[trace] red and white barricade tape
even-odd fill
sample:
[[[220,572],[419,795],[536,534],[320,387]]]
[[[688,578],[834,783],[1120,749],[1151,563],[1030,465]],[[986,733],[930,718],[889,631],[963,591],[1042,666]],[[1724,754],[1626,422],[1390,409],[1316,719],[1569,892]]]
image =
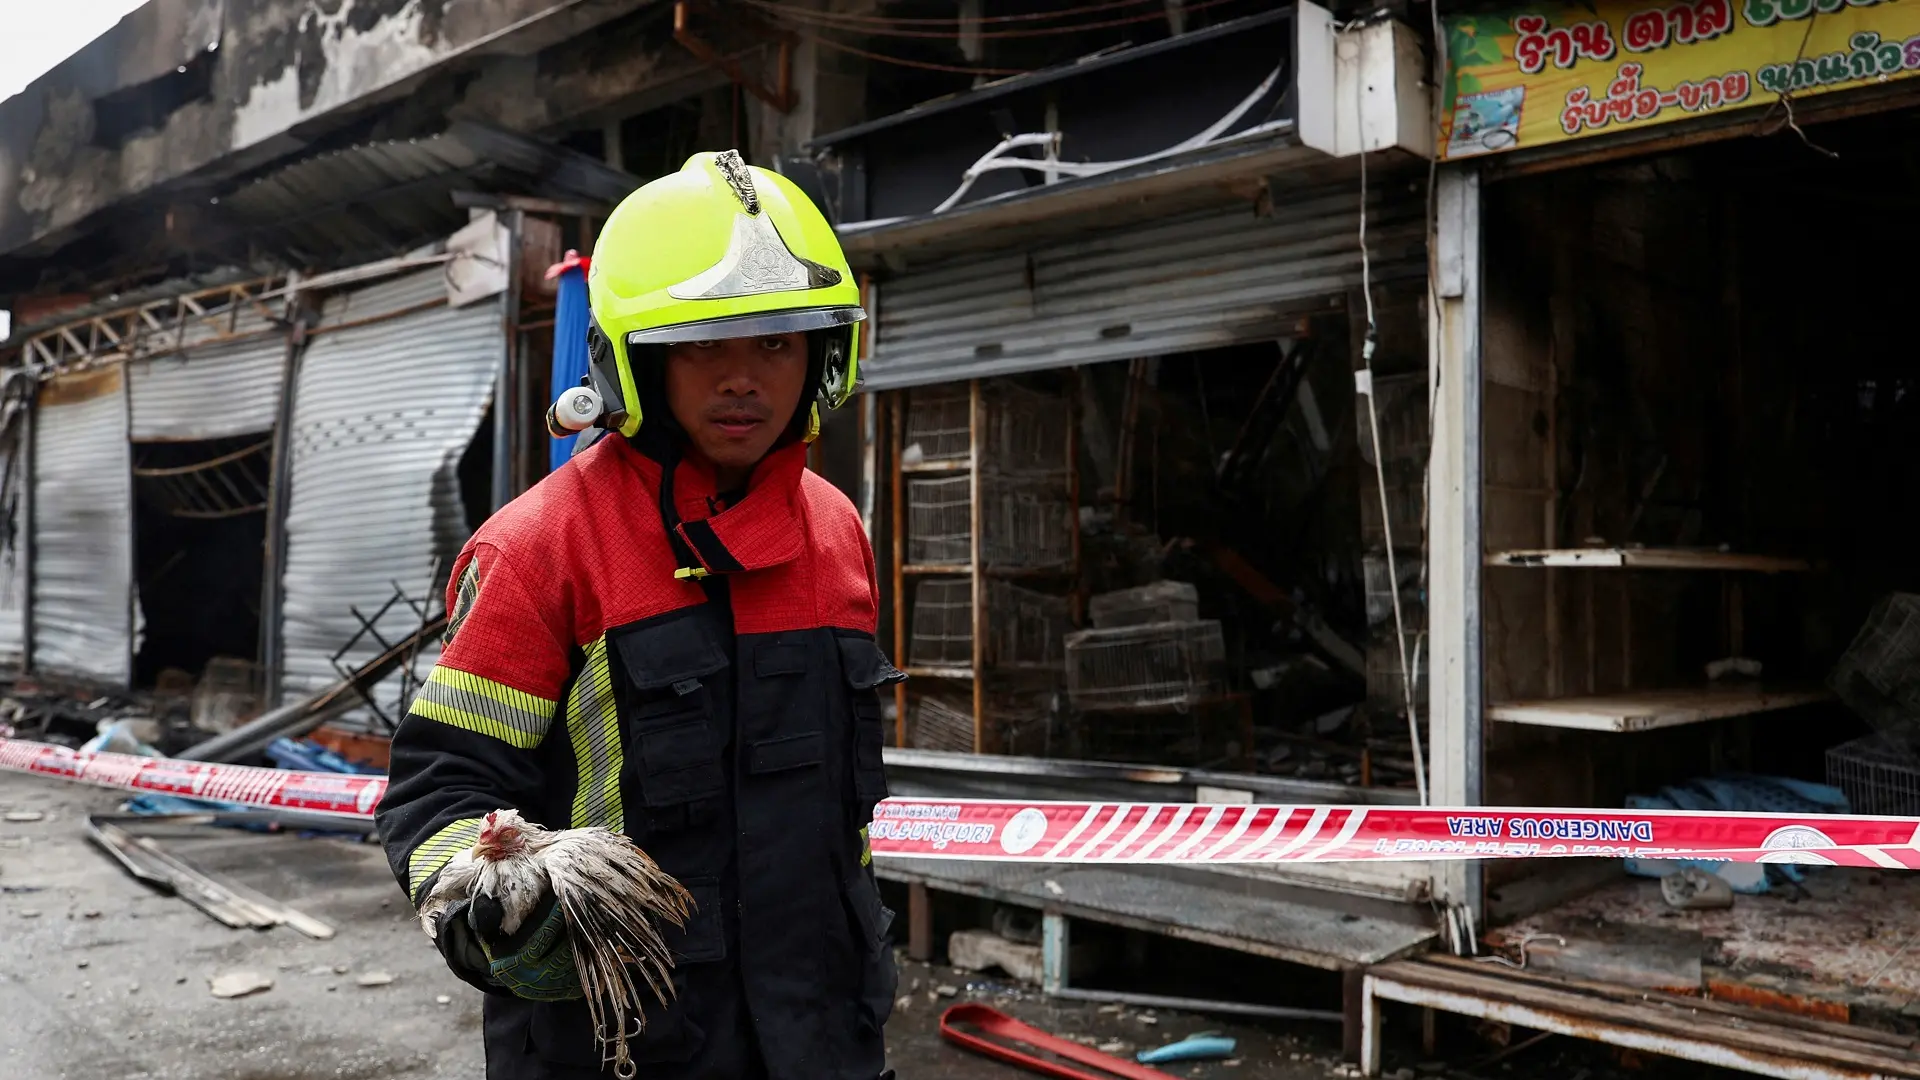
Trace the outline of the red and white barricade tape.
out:
[[[126,790],[216,800],[255,808],[291,810],[369,821],[388,784],[385,776],[302,772],[269,768],[188,761],[110,753],[80,752],[49,744],[0,738],[0,771],[26,772]]]
[[[1920,819],[1862,816],[1643,810],[1147,804],[893,798],[878,806],[868,834],[874,856],[1054,863],[1271,863],[1582,857],[1724,860],[1747,863],[1788,862],[1920,870]],[[0,771],[26,772],[120,789],[220,800],[259,808],[303,811],[367,823],[388,785],[384,776],[319,773],[74,751],[46,744],[0,739]]]

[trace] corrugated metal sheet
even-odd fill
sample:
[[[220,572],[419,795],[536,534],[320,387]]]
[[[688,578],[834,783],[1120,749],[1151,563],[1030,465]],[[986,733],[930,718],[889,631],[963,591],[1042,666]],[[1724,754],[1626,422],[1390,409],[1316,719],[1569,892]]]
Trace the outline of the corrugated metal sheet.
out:
[[[370,617],[393,595],[396,583],[416,598],[426,596],[435,555],[443,557],[443,574],[468,534],[456,469],[483,416],[506,351],[499,298],[460,309],[437,307],[366,324],[367,317],[417,307],[445,293],[443,272],[437,268],[328,298],[322,310],[322,330],[304,352],[296,381],[290,448],[290,483],[282,624],[282,688],[286,698],[321,688],[338,678],[329,660],[360,628],[349,606]],[[419,627],[419,616],[398,605],[377,624],[391,642]],[[365,638],[342,663],[362,664],[381,650]],[[378,700],[391,717],[399,675],[380,688]],[[430,652],[420,660],[420,675],[434,659]]]
[[[99,372],[57,379],[43,386],[34,426],[34,586],[31,600],[35,625],[35,666],[48,671],[120,685],[130,681],[132,641],[132,540],[130,520],[132,479],[125,384],[117,367]]]
[[[229,332],[235,340],[192,346],[177,354],[127,365],[132,414],[131,437],[136,440],[213,439],[267,431],[275,425],[288,339],[258,308],[243,307]]]
[[[371,143],[343,148],[301,160],[250,182],[222,198],[219,210],[248,225],[253,243],[308,264],[330,264],[404,251],[431,237],[447,235],[465,223],[468,213],[451,200],[455,190],[496,191],[612,205],[640,185],[641,180],[595,159],[552,143],[465,120],[432,137]]]
[[[1280,336],[1300,303],[1344,291],[1361,282],[1360,199],[1354,185],[1276,197],[1270,216],[1256,216],[1250,208],[1195,214],[1034,250],[957,260],[884,281],[878,289],[873,355],[862,364],[864,388],[886,389],[1216,347]],[[1375,283],[1424,275],[1425,197],[1399,183],[1390,196],[1377,185],[1369,198],[1368,245]]]
[[[27,566],[25,561],[26,541],[24,517],[27,503],[22,490],[16,489],[9,493],[15,503],[13,510],[19,529],[10,548],[0,548],[0,668],[17,669],[24,661],[24,645]],[[9,455],[0,452],[0,476],[5,476],[11,464]]]

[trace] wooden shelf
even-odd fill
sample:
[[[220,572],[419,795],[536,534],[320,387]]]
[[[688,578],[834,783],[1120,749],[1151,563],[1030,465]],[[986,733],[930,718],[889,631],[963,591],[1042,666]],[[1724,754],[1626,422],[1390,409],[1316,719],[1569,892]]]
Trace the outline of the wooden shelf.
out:
[[[1606,568],[1723,571],[1741,571],[1767,573],[1802,572],[1812,568],[1808,559],[1728,552],[1709,549],[1653,548],[1574,548],[1567,549],[1525,550],[1488,553],[1486,565],[1525,568]]]
[[[971,668],[962,666],[909,666],[902,669],[909,678],[927,678],[971,681],[975,676]]]
[[[984,569],[985,577],[1003,579],[1042,579],[1070,576],[1078,572],[1071,568],[1041,569],[1011,568],[989,566]],[[971,567],[967,564],[909,564],[901,567],[901,573],[906,576],[971,576]]]
[[[1759,687],[1747,683],[1674,690],[1653,690],[1584,697],[1514,702],[1490,706],[1487,716],[1495,721],[1536,726],[1610,732],[1633,732],[1680,726],[1792,708],[1828,700],[1831,693],[1820,689]]]
[[[907,474],[946,474],[967,473],[971,467],[969,461],[964,460],[945,460],[925,461],[900,465],[900,472]]]
[[[936,576],[940,575],[961,576],[970,576],[971,568],[969,564],[954,564],[950,565],[932,564],[910,564],[902,567],[901,572],[908,576]]]

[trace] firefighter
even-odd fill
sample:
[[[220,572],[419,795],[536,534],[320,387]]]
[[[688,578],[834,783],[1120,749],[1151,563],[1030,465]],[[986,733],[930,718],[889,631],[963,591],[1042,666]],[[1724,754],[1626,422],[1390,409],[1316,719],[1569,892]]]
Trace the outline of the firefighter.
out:
[[[550,828],[602,826],[626,833],[692,893],[697,909],[683,930],[664,926],[676,962],[670,1006],[650,1002],[629,1070],[644,1080],[888,1080],[882,1034],[897,988],[886,910],[872,873],[866,826],[885,789],[880,688],[904,678],[875,642],[878,593],[871,547],[849,499],[804,467],[822,406],[839,407],[855,388],[860,292],[828,222],[793,183],[727,152],[697,154],[679,171],[632,192],[604,223],[589,269],[591,379],[604,404],[602,437],[492,517],[470,538],[452,568],[445,648],[393,739],[390,788],[375,817],[394,872],[416,906],[453,853],[473,843],[485,812],[507,806]],[[482,989],[488,1080],[571,1080],[613,1071],[605,1065],[550,901],[513,936],[499,934],[499,913],[462,905],[441,918],[437,941],[456,975]]]

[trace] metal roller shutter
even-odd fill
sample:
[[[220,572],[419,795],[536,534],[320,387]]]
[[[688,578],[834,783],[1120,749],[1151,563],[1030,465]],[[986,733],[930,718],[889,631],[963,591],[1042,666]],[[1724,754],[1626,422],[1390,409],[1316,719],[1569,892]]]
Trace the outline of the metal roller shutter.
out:
[[[229,341],[188,345],[186,349],[168,357],[129,364],[128,374],[131,409],[131,436],[135,441],[216,439],[272,430],[280,397],[287,346],[287,335],[256,308],[248,307],[239,313]]]
[[[16,529],[12,545],[0,549],[0,668],[18,669],[24,662],[26,587],[28,577],[26,559],[27,524],[25,518],[28,501],[17,487],[7,494],[12,506],[0,509],[0,521],[12,521]],[[13,463],[8,454],[0,453],[0,476],[6,476]],[[17,485],[26,481],[24,471],[13,480]]]
[[[96,372],[60,377],[42,386],[34,424],[33,607],[35,666],[46,671],[124,685],[130,681],[136,617],[132,577],[133,556],[130,517],[133,494],[126,391],[121,369],[117,365]]]
[[[1343,292],[1361,282],[1360,200],[1356,185],[1276,195],[1270,215],[1256,216],[1251,207],[1205,212],[1027,251],[958,260],[885,280],[878,287],[874,351],[863,364],[863,387],[879,390],[1225,346],[1283,336],[1300,302]],[[1368,249],[1375,283],[1425,276],[1425,204],[1421,186],[1401,179],[1376,183],[1368,198]]]
[[[500,297],[455,310],[435,302],[446,297],[445,273],[435,269],[327,298],[319,331],[299,362],[290,439],[290,484],[283,593],[281,685],[284,699],[319,689],[338,678],[329,658],[360,630],[349,606],[370,617],[401,587],[414,597],[425,595],[435,555],[443,557],[443,575],[469,533],[456,470],[484,415],[506,350]],[[418,628],[419,616],[398,604],[376,623],[381,634],[392,642]],[[362,664],[380,650],[365,637],[341,663]],[[391,719],[400,676],[396,674],[376,695]],[[423,675],[437,653],[429,649],[420,659],[417,674]]]

